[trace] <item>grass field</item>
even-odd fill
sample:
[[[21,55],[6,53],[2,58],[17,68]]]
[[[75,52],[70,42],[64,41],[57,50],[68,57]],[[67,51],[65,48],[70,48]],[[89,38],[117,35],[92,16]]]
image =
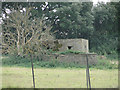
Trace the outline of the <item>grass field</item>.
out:
[[[86,72],[85,68],[76,68],[72,69],[56,68],[36,68],[35,71],[35,78],[36,88],[69,88],[86,88]],[[31,68],[13,67],[2,67],[2,87],[5,88],[31,88],[32,86],[32,75]],[[108,69],[104,70],[95,69],[91,68],[90,70],[91,82],[91,87],[94,88],[117,88],[118,86],[118,70],[116,69],[106,70]]]

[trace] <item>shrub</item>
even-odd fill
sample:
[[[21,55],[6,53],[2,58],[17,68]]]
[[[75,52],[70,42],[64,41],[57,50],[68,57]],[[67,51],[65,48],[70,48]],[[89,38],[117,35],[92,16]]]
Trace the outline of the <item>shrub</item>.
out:
[[[36,59],[33,59],[34,67],[37,68],[43,67],[46,68],[55,68],[59,67],[64,68],[86,68],[86,65],[81,65],[77,63],[73,62],[68,62],[70,63],[66,62],[60,62],[57,60],[46,60],[40,61]],[[12,56],[5,56],[8,58],[3,58],[2,61],[3,66],[16,66],[27,67],[31,67],[31,62],[30,58],[25,58],[18,56],[20,57]],[[98,63],[95,65],[89,65],[90,68],[105,69],[118,69],[118,65],[110,63],[110,61],[106,59],[102,59],[98,58]]]

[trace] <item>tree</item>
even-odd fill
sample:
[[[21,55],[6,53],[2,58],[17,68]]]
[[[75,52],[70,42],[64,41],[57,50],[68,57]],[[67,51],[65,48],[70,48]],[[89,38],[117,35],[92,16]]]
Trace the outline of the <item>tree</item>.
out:
[[[92,3],[90,2],[86,2],[88,3],[57,3],[53,6],[53,4],[54,3],[48,3],[48,8],[45,9],[46,12],[49,11],[49,13],[47,13],[46,17],[48,17],[48,20],[52,22],[53,22],[53,27],[52,29],[53,31],[58,30],[55,35],[56,35],[56,38],[64,38],[62,39],[71,38],[84,38],[89,39],[89,37],[92,33],[94,29],[93,26],[93,22],[94,18],[91,12],[92,7]],[[55,7],[53,8],[51,7]]]
[[[94,29],[93,26],[93,22],[94,18],[91,12],[92,6],[92,2],[77,3],[65,2],[58,3],[54,2],[42,3],[38,2],[40,3],[33,2],[35,3],[3,3],[3,10],[5,13],[5,9],[9,8],[7,9],[15,8],[13,9],[17,10],[16,6],[23,8],[30,6],[34,7],[35,8],[31,10],[32,16],[39,17],[44,14],[46,18],[47,23],[52,23],[52,30],[53,32],[56,31],[55,35],[57,39],[58,38],[84,38],[89,39],[89,37],[92,33]],[[88,32],[90,33],[85,33]]]
[[[21,9],[28,7],[33,7],[32,12],[31,10],[32,16],[36,16],[37,17],[42,16],[43,13],[41,12],[43,11],[42,8],[44,7],[45,3],[43,2],[2,2],[2,7],[3,15],[4,13],[6,17],[7,16],[6,9],[10,10],[15,9],[13,10],[18,10],[18,7]]]
[[[111,6],[112,5],[116,8],[117,12],[116,16],[117,18],[116,22],[118,22],[117,25],[117,26],[118,32],[117,30],[118,34],[118,42],[120,39],[120,30],[119,32],[120,28],[119,26],[120,22],[120,2],[111,2]],[[120,46],[119,48],[120,44],[119,42],[117,47],[118,57],[120,53]]]
[[[9,15],[8,13],[8,18],[5,19],[3,25],[3,33],[2,31],[3,35],[4,43],[6,44],[8,49],[7,48],[8,53],[12,53],[22,56],[28,55],[29,53],[33,53],[32,54],[40,56],[40,55],[36,54],[38,53],[41,54],[39,53],[43,54],[47,52],[44,46],[44,42],[48,41],[49,40],[54,40],[54,38],[51,32],[50,33],[51,27],[51,25],[46,24],[44,16],[40,18],[32,17],[32,13],[30,12],[33,7],[25,8],[24,10],[19,8],[18,6],[18,10],[11,9],[11,13]]]
[[[3,10],[5,14],[6,9],[11,9],[9,10],[15,9],[13,10],[18,10],[17,5],[22,10],[27,7],[33,7],[30,11],[31,15],[30,17],[32,22],[33,19],[41,17],[43,14],[44,16],[44,21],[46,21],[46,24],[52,24],[51,32],[56,32],[54,36],[58,39],[75,38],[84,38],[89,40],[90,44],[90,50],[95,52],[104,54],[105,53],[111,53],[117,49],[118,37],[118,29],[117,22],[119,15],[119,4],[113,4],[109,3],[105,4],[104,3],[100,3],[96,6],[92,6],[94,5],[90,2],[78,3],[69,2],[65,2],[57,3],[58,2],[39,3],[33,2],[35,3],[3,3]],[[48,48],[49,46],[49,45],[45,43],[47,46]],[[7,14],[6,12],[6,16],[7,18]]]
[[[91,50],[92,50],[98,53],[105,54],[105,53],[110,54],[114,51],[116,51],[118,42],[118,38],[117,25],[116,10],[114,6],[109,3],[106,4],[102,3],[98,3],[98,5],[94,7],[93,8],[93,14],[95,18],[94,25],[94,30],[95,28],[93,35],[92,35],[90,44],[91,46],[90,45]]]

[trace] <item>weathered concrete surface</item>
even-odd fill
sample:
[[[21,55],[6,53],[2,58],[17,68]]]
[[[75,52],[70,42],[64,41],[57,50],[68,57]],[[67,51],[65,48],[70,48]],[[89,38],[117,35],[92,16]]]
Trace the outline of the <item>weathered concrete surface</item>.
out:
[[[60,53],[62,50],[63,52],[69,50],[78,51],[88,53],[86,54],[80,54],[71,53],[63,55],[61,54],[55,54],[51,56],[49,57],[51,58],[47,57],[47,58],[43,60],[49,60],[50,58],[55,59],[59,60],[57,61],[63,62],[72,63],[70,62],[77,63],[82,65],[86,65],[87,64],[86,61],[87,63],[86,56],[87,54],[88,57],[88,61],[90,65],[98,64],[97,63],[97,54],[93,54],[89,53],[89,47],[88,40],[84,39],[57,39],[60,45],[61,43],[62,45],[61,49],[60,47],[59,49]]]
[[[71,50],[77,51],[84,52],[88,53],[89,51],[89,46],[88,48],[89,44],[88,46],[88,40],[84,39],[58,39],[58,42],[63,45],[61,46],[63,47],[59,48],[59,51],[65,51],[70,49]]]
[[[53,55],[57,57],[55,57],[58,61],[63,62],[71,63],[71,62],[80,64],[81,65],[86,65],[87,64],[86,61],[87,63],[86,55],[87,55],[88,59],[89,65],[93,65],[97,64],[97,55],[95,54],[90,54],[89,52],[89,54],[74,54],[70,53],[72,54],[60,55]]]

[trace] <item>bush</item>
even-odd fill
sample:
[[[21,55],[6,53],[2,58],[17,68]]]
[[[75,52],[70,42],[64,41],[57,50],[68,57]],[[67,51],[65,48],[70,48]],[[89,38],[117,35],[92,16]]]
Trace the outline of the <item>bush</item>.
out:
[[[102,59],[98,58],[98,63],[96,65],[92,66],[89,67],[100,69],[118,69],[118,65],[110,63],[110,60],[106,59]]]
[[[115,60],[118,60],[118,53],[116,52],[112,52],[112,53],[105,56],[109,59]]]
[[[6,58],[2,58],[2,65],[13,66],[20,65],[24,66],[22,65],[26,65],[30,63],[30,58],[25,58],[18,56],[7,55],[7,56],[4,57]]]
[[[64,62],[60,62],[57,60],[49,60],[43,61],[45,60],[41,61],[37,60],[38,59],[33,59],[34,67],[37,68],[43,67],[46,68],[55,68],[59,67],[64,68],[86,68],[86,65],[81,65],[77,63],[72,62],[70,63]],[[18,56],[20,57],[12,56],[4,56],[7,58],[3,58],[2,61],[3,66],[16,66],[27,67],[31,67],[31,62],[30,58],[25,58]],[[110,61],[106,59],[102,59],[98,58],[98,63],[96,65],[92,65],[88,66],[91,68],[104,69],[118,69],[118,65],[110,63]]]

